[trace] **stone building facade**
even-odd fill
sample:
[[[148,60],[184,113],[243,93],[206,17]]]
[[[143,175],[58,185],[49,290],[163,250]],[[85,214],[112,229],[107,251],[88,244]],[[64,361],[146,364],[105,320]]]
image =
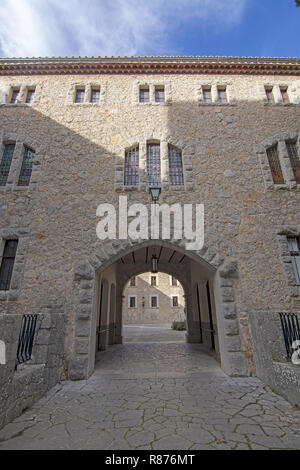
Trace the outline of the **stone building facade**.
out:
[[[123,308],[123,324],[172,324],[173,321],[185,321],[184,292],[180,284],[175,277],[160,272],[156,273],[146,272],[130,279],[124,289]]]
[[[142,58],[0,59],[0,133],[1,155],[0,210],[0,247],[2,286],[0,292],[0,340],[5,340],[8,353],[7,364],[0,366],[0,384],[17,384],[13,364],[21,315],[30,313],[41,315],[32,359],[23,369],[30,396],[30,376],[38,365],[43,385],[39,389],[41,394],[59,378],[84,379],[93,373],[96,351],[105,349],[108,345],[122,342],[122,299],[124,287],[130,278],[150,270],[149,261],[154,252],[160,252],[159,270],[179,279],[184,291],[187,323],[187,341],[203,343],[216,354],[224,371],[230,375],[257,374],[261,348],[268,347],[262,336],[278,311],[298,312],[300,308],[300,285],[297,273],[300,230],[299,154],[300,124],[300,63],[299,59],[255,58],[159,58]],[[159,204],[203,204],[205,213],[205,244],[200,250],[186,250],[187,237],[166,239],[160,235],[154,239],[118,237],[114,240],[100,240],[95,230],[100,219],[96,212],[100,203],[118,205],[121,197],[127,196],[129,204],[143,204],[150,208],[149,174],[161,188]],[[21,410],[26,400],[17,392],[9,402],[7,390],[0,398],[0,426]],[[62,344],[55,357],[54,336],[56,344]],[[13,265],[11,278],[5,267]],[[294,370],[292,382],[298,382]]]

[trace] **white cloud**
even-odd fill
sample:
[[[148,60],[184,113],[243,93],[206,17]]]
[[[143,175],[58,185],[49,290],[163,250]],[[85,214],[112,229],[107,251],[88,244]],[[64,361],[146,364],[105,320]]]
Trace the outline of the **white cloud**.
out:
[[[199,23],[199,27],[214,26],[220,29],[229,27],[240,21],[248,0],[100,0],[0,0],[0,54],[7,57],[75,55],[126,55],[149,54],[172,54],[172,38],[179,28],[188,30],[189,24]]]

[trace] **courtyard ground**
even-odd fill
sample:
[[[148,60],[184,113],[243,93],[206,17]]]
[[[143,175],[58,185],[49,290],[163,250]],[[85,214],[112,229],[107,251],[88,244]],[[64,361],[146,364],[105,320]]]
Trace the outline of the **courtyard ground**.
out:
[[[158,328],[151,326],[129,326],[124,328],[124,344],[111,347],[99,357],[94,374],[86,381],[60,383],[29,410],[0,431],[0,450],[9,449],[107,449],[111,450],[132,449],[190,450],[203,449],[300,449],[300,410],[294,409],[289,403],[266,387],[257,378],[230,378],[223,373],[214,357],[206,353],[201,345],[188,344],[184,342],[184,332],[174,332],[166,325]]]

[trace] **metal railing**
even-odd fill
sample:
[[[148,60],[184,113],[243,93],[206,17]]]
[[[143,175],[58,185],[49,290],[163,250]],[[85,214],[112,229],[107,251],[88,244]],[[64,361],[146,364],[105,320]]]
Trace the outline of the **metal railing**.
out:
[[[293,347],[293,342],[300,339],[300,329],[298,316],[296,314],[288,313],[279,313],[282,328],[283,332],[284,340],[288,359],[291,360],[294,351]]]
[[[22,324],[19,339],[17,354],[16,365],[16,370],[18,365],[28,361],[31,359],[33,345],[36,328],[38,314],[28,314],[23,316]]]

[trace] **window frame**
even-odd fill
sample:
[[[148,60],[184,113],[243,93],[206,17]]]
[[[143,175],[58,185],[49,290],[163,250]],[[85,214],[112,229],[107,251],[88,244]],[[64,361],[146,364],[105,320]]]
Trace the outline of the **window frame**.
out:
[[[19,241],[18,238],[9,238],[4,240],[3,252],[2,253],[0,267],[0,292],[4,291],[5,292],[9,291],[11,287],[13,272],[14,272],[14,268],[17,255],[18,245]],[[8,249],[8,244],[12,242],[15,242],[15,247],[13,256],[6,254],[6,249]],[[7,276],[5,281],[1,278],[5,272],[5,270],[4,263],[9,265],[8,272],[8,276]],[[2,288],[2,286],[4,282],[7,282],[5,288]],[[8,260],[13,260],[8,263],[4,262]]]
[[[155,309],[159,308],[159,297],[160,296],[156,295],[151,294],[149,297],[149,300],[150,308]],[[153,306],[152,303],[152,299],[155,298],[156,298],[156,306]]]
[[[139,145],[135,145],[125,150],[124,165],[124,179],[123,181],[124,187],[138,187],[140,182],[140,152]]]
[[[128,297],[128,308],[133,309],[133,308],[137,308],[137,295],[133,295],[129,294]],[[131,299],[134,299],[134,306],[131,306]]]
[[[171,296],[171,304],[172,308],[178,308],[180,306],[179,303],[179,295],[177,294],[175,294]],[[174,301],[175,297],[177,300],[177,305],[174,305]]]
[[[7,156],[5,156],[5,148],[9,146],[13,146],[13,150],[11,156],[9,156],[10,160],[8,168],[6,171],[7,171],[7,176],[5,180],[5,184],[1,184],[0,183],[0,188],[4,188],[7,184],[9,177],[12,165],[12,160],[13,162],[14,155],[16,148],[16,142],[3,142],[2,147],[2,153],[0,163],[0,170],[1,172],[2,163]]]

